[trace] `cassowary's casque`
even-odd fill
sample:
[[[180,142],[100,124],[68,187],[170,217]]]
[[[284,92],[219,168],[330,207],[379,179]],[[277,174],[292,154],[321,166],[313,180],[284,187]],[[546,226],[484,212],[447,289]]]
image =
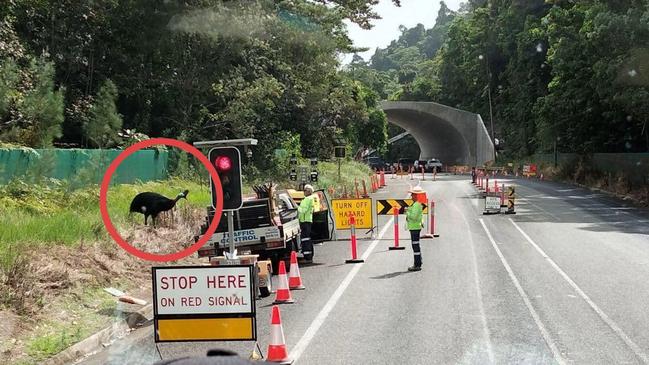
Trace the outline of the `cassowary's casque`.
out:
[[[144,224],[147,225],[147,220],[150,215],[152,218],[153,224],[155,227],[155,221],[159,213],[172,209],[180,198],[187,198],[189,191],[185,190],[177,195],[175,199],[170,199],[154,192],[144,192],[137,195],[135,197],[132,201],[130,207],[130,212],[135,212],[143,214],[145,218]]]

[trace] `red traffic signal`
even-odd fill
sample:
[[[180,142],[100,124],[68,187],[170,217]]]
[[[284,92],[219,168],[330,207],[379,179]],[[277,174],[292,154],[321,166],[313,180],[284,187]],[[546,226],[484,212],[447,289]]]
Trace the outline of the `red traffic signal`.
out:
[[[217,171],[220,172],[226,172],[232,169],[232,159],[227,156],[217,156],[215,160],[215,166]]]
[[[238,148],[234,147],[215,147],[209,151],[208,158],[215,167],[220,179],[223,192],[223,210],[238,210],[243,204],[242,184],[241,169],[241,157]],[[212,199],[212,206],[216,206],[216,197],[214,184],[211,181]]]

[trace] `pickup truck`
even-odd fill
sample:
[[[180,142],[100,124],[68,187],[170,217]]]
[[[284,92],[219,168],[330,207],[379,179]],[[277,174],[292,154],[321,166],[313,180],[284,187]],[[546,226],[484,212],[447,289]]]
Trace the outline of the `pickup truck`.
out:
[[[246,254],[259,255],[259,260],[272,260],[273,272],[277,272],[280,260],[287,260],[292,250],[299,251],[300,228],[297,213],[297,206],[288,193],[284,192],[273,193],[271,188],[270,193],[258,194],[257,198],[244,201],[242,208],[234,212],[234,244],[239,254]],[[210,239],[198,252],[199,257],[209,257],[220,256],[229,250],[229,237],[227,223],[227,216],[223,214],[215,234]],[[205,222],[201,227],[201,236],[205,233],[214,216],[214,209],[209,207]],[[194,238],[198,240],[198,236]]]

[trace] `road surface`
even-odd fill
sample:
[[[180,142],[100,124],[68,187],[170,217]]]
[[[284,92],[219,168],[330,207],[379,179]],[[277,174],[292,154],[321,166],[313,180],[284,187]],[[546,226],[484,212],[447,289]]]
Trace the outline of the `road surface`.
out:
[[[359,249],[366,263],[353,265],[343,263],[349,255],[349,243],[345,240],[329,242],[316,247],[315,265],[300,268],[307,290],[292,292],[296,303],[281,306],[284,333],[291,356],[300,364],[631,364],[649,362],[649,223],[649,212],[630,207],[608,196],[562,184],[515,179],[499,181],[517,186],[517,215],[482,215],[483,203],[467,176],[443,175],[434,181],[422,181],[421,186],[435,199],[439,238],[422,240],[423,271],[411,273],[406,270],[413,262],[408,236],[401,223],[401,244],[409,247],[402,251],[388,251],[387,247],[393,243],[392,217],[380,218],[376,239],[361,239]],[[209,348],[226,347],[248,356],[252,343],[184,343],[160,344],[158,354],[153,342],[152,325],[149,324],[97,354],[84,360],[82,364],[150,364],[161,358],[203,355]],[[259,343],[265,353],[269,340],[270,304],[274,298],[258,300]],[[412,181],[387,178],[388,186],[374,196],[381,198],[404,198]]]

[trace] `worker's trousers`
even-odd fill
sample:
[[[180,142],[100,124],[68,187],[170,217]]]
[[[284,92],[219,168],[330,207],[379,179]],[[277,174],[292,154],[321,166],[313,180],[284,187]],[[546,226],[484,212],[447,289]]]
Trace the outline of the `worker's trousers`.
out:
[[[420,246],[420,230],[410,230],[412,247],[413,248],[414,260],[414,266],[417,267],[421,267],[422,265],[422,260]]]
[[[307,255],[313,254],[313,244],[311,240],[311,232],[312,222],[300,222],[301,236],[301,246],[302,254]]]

